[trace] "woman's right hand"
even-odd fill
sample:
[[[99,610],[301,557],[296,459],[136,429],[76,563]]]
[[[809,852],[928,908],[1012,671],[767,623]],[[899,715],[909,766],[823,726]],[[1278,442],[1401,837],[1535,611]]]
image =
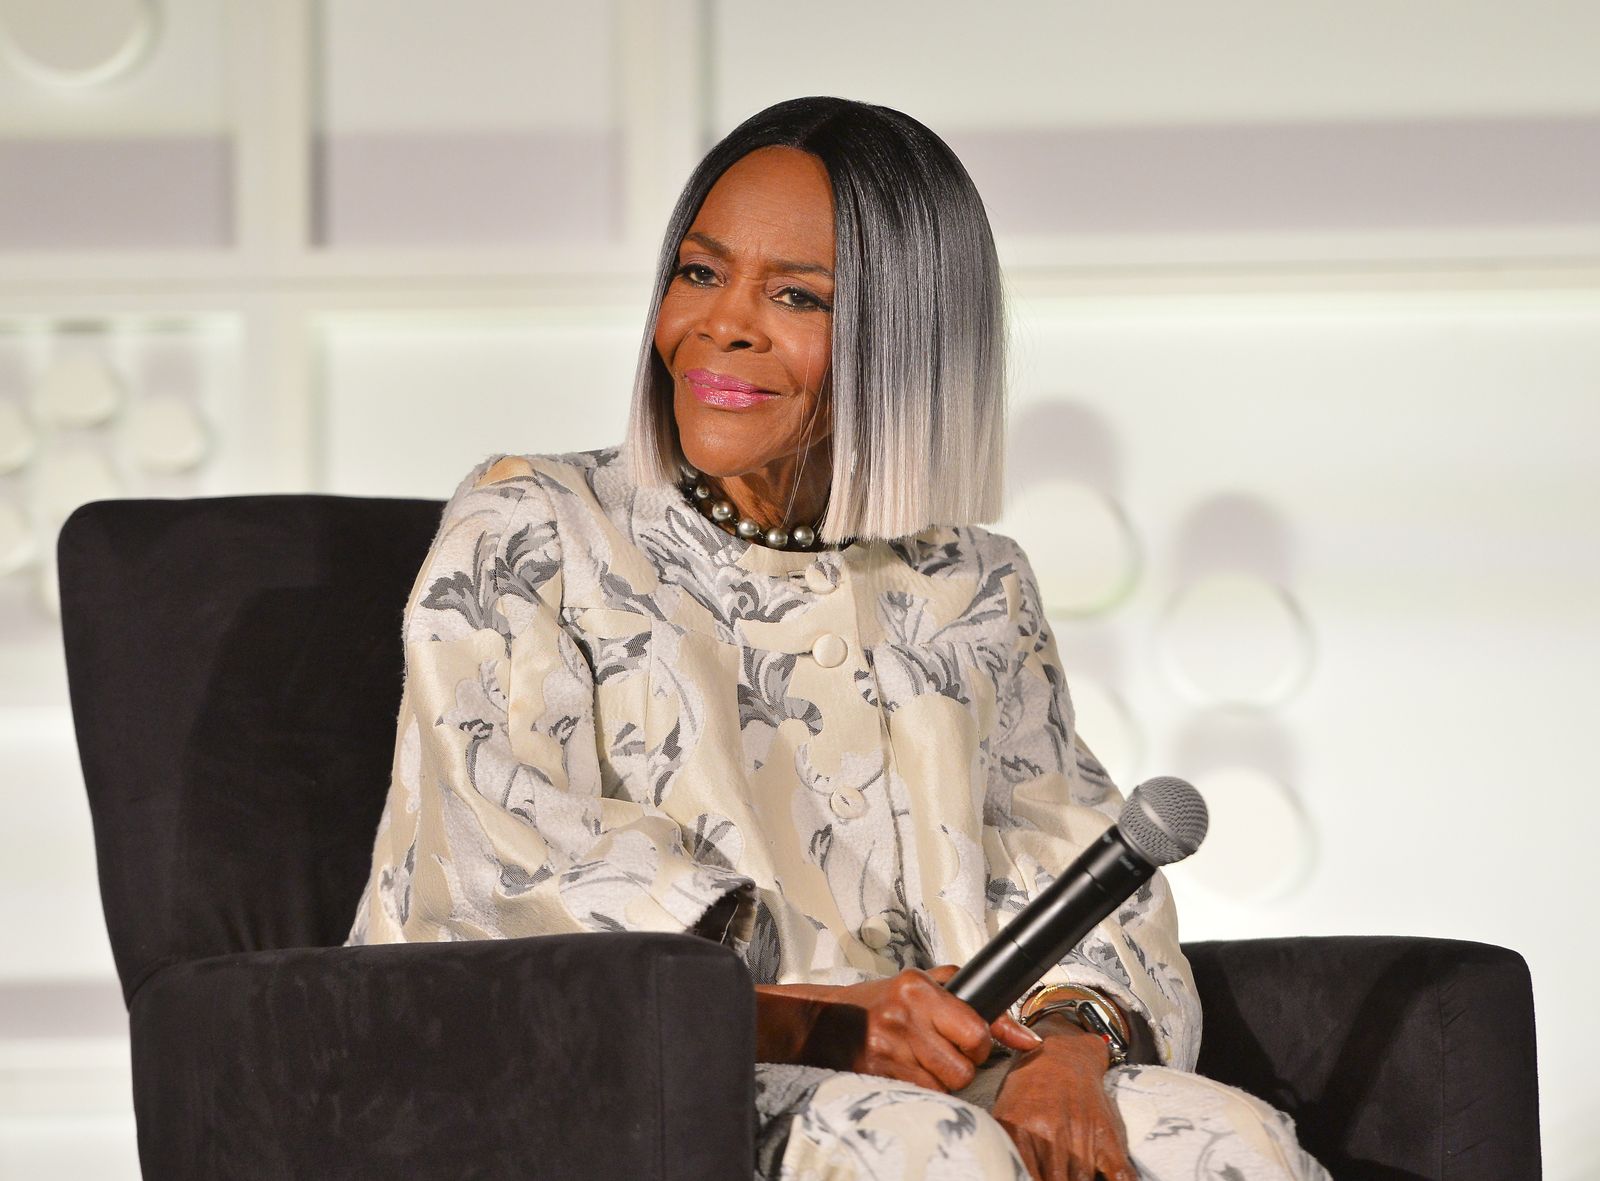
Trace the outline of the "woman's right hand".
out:
[[[991,1051],[991,1038],[1022,1052],[1039,1047],[1041,1039],[1007,1014],[991,1024],[941,986],[957,972],[955,965],[945,965],[926,971],[909,968],[892,977],[843,986],[805,985],[759,987],[757,1023],[774,1024],[769,1018],[785,1006],[767,997],[785,996],[808,1002],[803,1031],[790,1039],[794,1052],[791,1061],[898,1079],[941,1091],[955,1091],[969,1084]]]

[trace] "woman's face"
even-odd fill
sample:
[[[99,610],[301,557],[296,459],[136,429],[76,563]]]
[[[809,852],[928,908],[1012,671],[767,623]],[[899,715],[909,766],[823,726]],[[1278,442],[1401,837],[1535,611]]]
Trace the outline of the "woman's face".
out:
[[[662,298],[653,343],[674,382],[674,413],[685,458],[699,470],[721,478],[789,467],[781,462],[825,441],[831,428],[828,388],[832,325],[834,242],[832,198],[827,173],[817,157],[789,147],[765,147],[748,154],[729,168],[712,187],[678,250],[677,271]]]

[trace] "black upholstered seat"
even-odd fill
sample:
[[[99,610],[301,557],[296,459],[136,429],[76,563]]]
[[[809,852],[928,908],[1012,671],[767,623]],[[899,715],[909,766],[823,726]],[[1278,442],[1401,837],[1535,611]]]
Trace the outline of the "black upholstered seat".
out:
[[[63,621],[75,726],[95,824],[103,902],[130,1018],[141,1161],[147,1178],[670,1178],[690,1181],[751,1176],[754,1007],[748,975],[732,952],[691,936],[600,934],[470,943],[343,948],[388,783],[402,673],[401,610],[439,519],[441,502],[308,496],[94,502],[73,513],[58,539]],[[1531,986],[1521,957],[1500,948],[1457,941],[1364,937],[1188,944],[1206,1010],[1202,1071],[1255,1092],[1296,1117],[1302,1141],[1340,1179],[1522,1180],[1540,1175]]]

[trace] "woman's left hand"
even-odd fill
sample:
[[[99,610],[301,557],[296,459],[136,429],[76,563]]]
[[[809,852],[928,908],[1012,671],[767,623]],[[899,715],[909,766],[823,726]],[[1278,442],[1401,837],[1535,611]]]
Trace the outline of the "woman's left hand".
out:
[[[1129,1161],[1125,1129],[1103,1085],[1108,1058],[1104,1042],[1062,1017],[1045,1016],[1033,1027],[1045,1037],[1044,1044],[1016,1058],[1002,1083],[991,1114],[1008,1131],[1034,1181],[1094,1181],[1097,1173],[1110,1181],[1138,1181],[1138,1175]]]

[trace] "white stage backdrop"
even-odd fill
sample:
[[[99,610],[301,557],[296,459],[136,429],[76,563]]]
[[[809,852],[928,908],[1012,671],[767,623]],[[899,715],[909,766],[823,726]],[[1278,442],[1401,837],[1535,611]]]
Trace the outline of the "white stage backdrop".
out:
[[[1013,401],[1006,529],[1025,541],[1049,599],[1084,735],[1126,788],[1152,773],[1185,774],[1205,790],[1216,817],[1208,847],[1172,874],[1186,938],[1335,933],[1432,934],[1504,944],[1528,957],[1537,993],[1547,1177],[1568,1181],[1600,1174],[1600,1134],[1591,1115],[1585,987],[1595,971],[1585,862],[1600,819],[1589,748],[1600,634],[1600,70],[1600,10],[1553,0],[1285,5],[1248,0],[1152,9],[1077,3],[958,4],[818,2],[799,9],[693,0],[273,0],[0,0],[0,816],[0,887],[13,920],[0,952],[0,1180],[136,1176],[125,1028],[99,911],[91,838],[66,705],[51,557],[59,521],[85,499],[304,490],[441,497],[490,450],[561,451],[619,439],[658,236],[677,188],[708,143],[766,102],[829,92],[902,107],[948,136],[983,191],[999,235],[1012,314]]]

